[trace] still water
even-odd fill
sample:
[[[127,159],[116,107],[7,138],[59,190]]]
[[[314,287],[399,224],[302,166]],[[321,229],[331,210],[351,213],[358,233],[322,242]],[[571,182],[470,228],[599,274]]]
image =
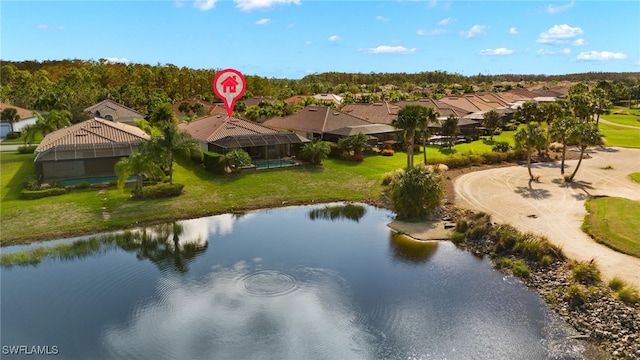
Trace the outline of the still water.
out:
[[[309,215],[312,210],[324,209],[324,205],[264,210],[239,216],[223,215],[184,221],[145,231],[143,240],[100,240],[92,251],[43,258],[39,263],[1,267],[1,336],[3,359],[34,358],[26,355],[7,355],[8,346],[56,346],[57,354],[37,358],[64,359],[537,359],[582,358],[586,344],[566,338],[574,332],[548,311],[537,295],[513,278],[491,269],[488,260],[475,257],[447,242],[417,242],[392,233],[386,225],[394,218],[391,212],[367,206],[354,217]],[[4,248],[3,253],[32,250],[34,246]]]

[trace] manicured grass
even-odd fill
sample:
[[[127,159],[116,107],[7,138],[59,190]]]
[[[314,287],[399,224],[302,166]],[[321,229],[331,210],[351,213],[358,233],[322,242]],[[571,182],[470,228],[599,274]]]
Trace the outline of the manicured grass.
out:
[[[640,127],[640,111],[636,109],[631,109],[627,107],[614,107],[610,110],[611,114],[604,114],[600,116],[602,120],[603,119],[613,122],[621,124]],[[625,111],[630,115],[624,115],[612,114],[617,111]]]
[[[604,244],[617,251],[640,258],[640,239],[637,234],[640,234],[640,202],[634,201],[628,199],[613,197],[589,198],[585,203],[588,213],[585,217],[583,224],[583,230],[593,237],[596,241]]]
[[[627,128],[600,123],[599,126],[602,134],[605,140],[606,146],[615,146],[633,148],[640,148],[640,129],[635,129]]]
[[[631,179],[635,181],[636,182],[640,183],[640,172],[636,172],[638,173],[634,173],[630,174]]]
[[[16,139],[4,139],[0,144],[9,145],[25,145],[24,137],[24,133],[20,138]],[[43,138],[44,137],[40,134],[39,133],[31,144],[32,145],[39,144]]]

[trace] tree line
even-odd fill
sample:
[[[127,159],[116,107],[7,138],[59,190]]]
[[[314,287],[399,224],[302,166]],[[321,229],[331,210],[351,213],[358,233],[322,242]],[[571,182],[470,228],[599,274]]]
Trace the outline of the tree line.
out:
[[[148,113],[164,102],[179,103],[193,97],[212,102],[220,102],[211,89],[211,83],[219,69],[194,69],[167,64],[134,64],[112,63],[104,59],[96,60],[71,60],[39,61],[2,61],[0,83],[0,100],[25,108],[42,111],[59,110],[69,111],[76,120],[81,118],[83,109],[105,99],[110,99],[144,114]],[[491,85],[504,81],[521,82],[550,81],[597,81],[606,83],[613,101],[640,97],[640,73],[615,73],[597,72],[561,75],[520,75],[516,74],[464,76],[460,74],[443,71],[427,71],[416,73],[351,73],[331,72],[308,75],[301,79],[288,79],[268,78],[255,75],[246,75],[247,87],[245,98],[259,96],[282,100],[295,95],[309,96],[320,93],[344,93],[350,101],[372,101],[402,99],[402,92],[397,91],[382,95],[381,86],[390,84],[405,92],[428,89],[427,94],[438,96],[445,94],[445,88],[451,88],[457,94],[472,92],[475,85],[489,91],[497,89]],[[355,98],[353,94],[370,94]],[[253,114],[254,118],[265,114]]]

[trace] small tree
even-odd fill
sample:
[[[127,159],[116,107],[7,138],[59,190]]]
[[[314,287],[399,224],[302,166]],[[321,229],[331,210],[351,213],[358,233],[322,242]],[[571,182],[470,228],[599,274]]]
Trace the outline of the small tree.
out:
[[[221,157],[220,157],[219,161],[232,170],[235,174],[239,174],[243,167],[251,164],[252,163],[250,155],[246,151],[242,149],[235,149],[228,152]]]
[[[117,181],[117,185],[120,190],[123,189],[126,181],[130,176],[135,175],[136,177],[136,183],[135,190],[137,191],[143,188],[143,176],[152,177],[161,177],[165,174],[162,169],[155,161],[154,155],[143,151],[138,151],[133,153],[128,157],[121,158],[115,165],[115,172],[118,178]]]
[[[555,141],[559,141],[563,146],[562,150],[561,165],[561,175],[564,175],[565,166],[566,150],[571,130],[574,126],[578,125],[578,119],[574,117],[565,117],[561,119],[553,122],[549,128],[548,133],[550,134],[550,138]]]
[[[544,132],[538,123],[534,122],[529,122],[526,127],[520,129],[514,134],[514,138],[517,148],[527,149],[527,167],[531,181],[535,179],[531,170],[531,154],[534,148],[538,148],[544,145],[546,141],[546,138]]]
[[[500,123],[500,114],[493,110],[489,111],[484,114],[483,125],[485,128],[489,133],[490,137],[490,141],[493,141],[493,138],[494,134]]]
[[[20,118],[20,117],[17,113],[17,109],[9,107],[4,109],[3,109],[1,113],[0,114],[0,118],[2,122],[5,122],[10,124],[10,131],[12,132],[14,131],[13,124],[21,119]]]
[[[602,142],[601,136],[597,125],[595,124],[581,122],[572,127],[569,132],[569,138],[577,143],[581,150],[579,160],[573,172],[565,181],[569,183],[573,181],[582,161],[584,153],[588,147],[601,144]]]
[[[425,219],[440,202],[443,192],[442,182],[439,174],[430,171],[424,166],[417,166],[412,168],[408,168],[403,172],[398,172],[395,176],[390,185],[390,195],[393,208],[399,218],[410,219]]]
[[[451,114],[445,121],[442,126],[442,135],[447,136],[449,141],[449,148],[453,148],[455,144],[457,134],[459,133],[458,123],[458,119],[455,115]]]
[[[327,159],[331,151],[331,143],[323,141],[315,141],[308,143],[301,149],[300,154],[301,158],[315,165],[321,165],[323,161]]]
[[[345,152],[347,158],[353,159],[357,160],[360,159],[364,151],[369,147],[368,140],[366,135],[362,133],[358,133],[358,134],[339,139],[337,146]]]

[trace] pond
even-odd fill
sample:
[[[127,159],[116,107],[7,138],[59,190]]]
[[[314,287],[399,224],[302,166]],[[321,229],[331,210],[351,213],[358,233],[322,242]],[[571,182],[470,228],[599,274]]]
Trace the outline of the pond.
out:
[[[478,258],[446,242],[418,242],[393,232],[385,225],[393,219],[393,212],[364,205],[353,205],[344,216],[323,204],[258,211],[239,216],[228,214],[178,222],[138,231],[59,241],[45,249],[40,245],[4,248],[2,256],[16,255],[11,261],[4,257],[1,272],[1,322],[3,359],[34,358],[26,353],[40,350],[40,358],[63,359],[529,359],[558,359],[583,358],[588,344],[569,338],[576,333],[547,309],[539,297],[514,278],[493,270],[488,260]]]

